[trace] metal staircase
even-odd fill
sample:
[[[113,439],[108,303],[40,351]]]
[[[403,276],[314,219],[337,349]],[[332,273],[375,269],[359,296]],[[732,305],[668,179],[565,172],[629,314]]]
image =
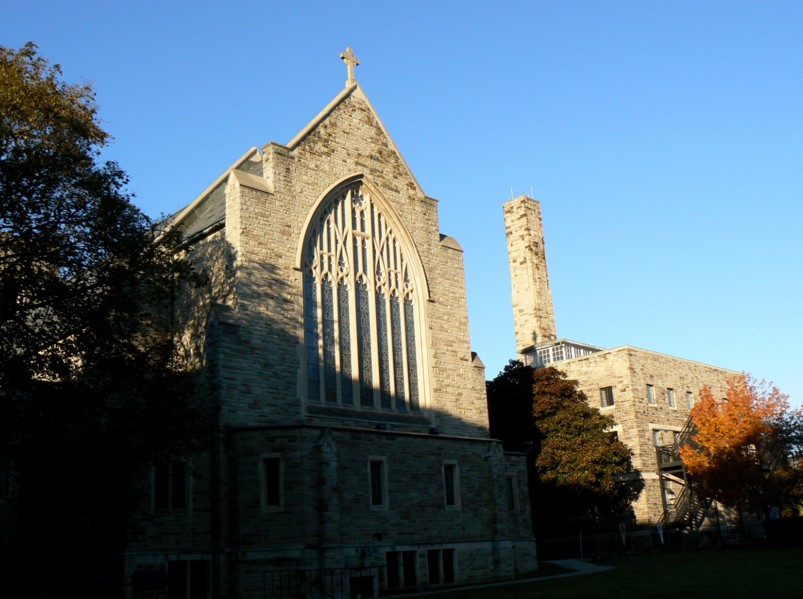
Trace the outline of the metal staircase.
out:
[[[676,435],[673,444],[656,446],[656,453],[663,513],[660,523],[666,527],[699,529],[705,520],[712,503],[711,499],[702,497],[694,491],[691,482],[680,455],[680,447],[690,442],[695,430],[690,416],[684,425],[683,429]],[[667,493],[670,482],[680,485],[681,489],[671,502],[667,501]]]

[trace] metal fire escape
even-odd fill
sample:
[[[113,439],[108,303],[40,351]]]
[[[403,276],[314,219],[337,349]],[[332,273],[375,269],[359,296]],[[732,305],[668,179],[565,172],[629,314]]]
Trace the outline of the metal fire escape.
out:
[[[687,472],[680,456],[680,447],[689,442],[694,432],[693,420],[689,417],[681,431],[676,435],[672,444],[656,446],[657,459],[660,489],[663,509],[663,515],[659,523],[666,527],[699,529],[705,520],[713,500],[701,496],[694,490]],[[669,483],[680,485],[680,492],[675,496],[673,501],[668,501],[667,497],[670,487]]]

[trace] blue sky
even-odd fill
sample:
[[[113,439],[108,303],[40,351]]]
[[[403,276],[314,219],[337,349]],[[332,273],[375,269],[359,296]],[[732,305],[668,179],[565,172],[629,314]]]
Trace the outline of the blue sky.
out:
[[[287,142],[343,88],[347,71],[337,56],[349,44],[362,62],[355,74],[425,191],[440,201],[441,232],[455,236],[464,248],[473,349],[481,355],[491,379],[515,353],[502,206],[510,197],[533,191],[542,204],[551,281],[559,336],[605,347],[632,345],[755,374],[773,381],[799,405],[803,399],[803,308],[803,241],[803,5],[799,2],[680,1],[516,2],[271,2],[231,3],[198,1],[76,2],[5,0],[0,21],[0,44],[14,48],[34,40],[43,55],[62,65],[66,80],[93,82],[105,127],[116,139],[106,154],[129,173],[137,204],[153,217],[186,205],[250,146]]]

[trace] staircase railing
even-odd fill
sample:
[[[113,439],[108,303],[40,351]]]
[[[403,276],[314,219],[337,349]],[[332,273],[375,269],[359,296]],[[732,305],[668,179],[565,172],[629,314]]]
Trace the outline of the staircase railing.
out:
[[[691,437],[695,432],[695,425],[690,415],[680,432],[676,435],[672,446],[674,451],[679,457],[680,453],[679,454],[680,447],[692,441]]]
[[[712,500],[701,496],[693,491],[688,484],[682,487],[680,492],[675,498],[673,506],[666,511],[661,520],[662,525],[684,525],[696,530],[702,525],[708,515],[708,511],[712,504]]]
[[[665,494],[663,498],[664,504],[664,512],[660,520],[662,525],[683,525],[688,526],[696,530],[703,524],[713,500],[701,496],[693,490],[680,455],[680,449],[684,444],[693,443],[692,439],[695,429],[693,419],[689,417],[671,445],[656,447],[656,452],[662,496],[663,495],[670,468],[680,468],[683,482],[680,491],[675,497],[671,506],[667,505]]]

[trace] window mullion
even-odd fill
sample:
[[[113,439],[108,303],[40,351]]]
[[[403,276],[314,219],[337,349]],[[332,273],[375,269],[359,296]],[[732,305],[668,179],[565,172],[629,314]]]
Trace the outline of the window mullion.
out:
[[[340,268],[340,255],[343,250],[341,236],[343,231],[342,212],[341,206],[335,204],[333,214],[333,241],[334,245],[333,252],[333,297],[334,341],[335,363],[336,396],[338,405],[342,405],[343,401],[342,382],[342,364],[340,336],[340,286],[339,284],[341,275]]]
[[[393,298],[395,286],[396,268],[396,264],[393,240],[392,236],[386,227],[383,232],[384,236],[384,253],[386,258],[387,274],[386,312],[387,316],[386,321],[386,330],[388,365],[388,380],[389,391],[391,398],[391,408],[396,411],[398,395],[396,391],[395,358],[395,347],[393,331]]]
[[[359,382],[361,365],[359,358],[358,316],[356,308],[356,300],[358,261],[358,254],[355,250],[353,230],[355,216],[352,203],[352,193],[350,190],[346,195],[346,221],[344,229],[344,242],[348,261],[347,284],[350,338],[351,366],[352,370],[347,384],[352,384],[353,406],[359,409],[361,404],[359,393]]]
[[[373,407],[381,406],[379,343],[376,324],[378,320],[376,301],[377,290],[375,249],[376,231],[376,221],[374,207],[366,195],[365,200],[368,204],[366,208],[366,226],[368,235],[367,250],[367,263],[364,267],[368,283],[368,301],[371,325],[370,329],[371,341],[372,369]]]

